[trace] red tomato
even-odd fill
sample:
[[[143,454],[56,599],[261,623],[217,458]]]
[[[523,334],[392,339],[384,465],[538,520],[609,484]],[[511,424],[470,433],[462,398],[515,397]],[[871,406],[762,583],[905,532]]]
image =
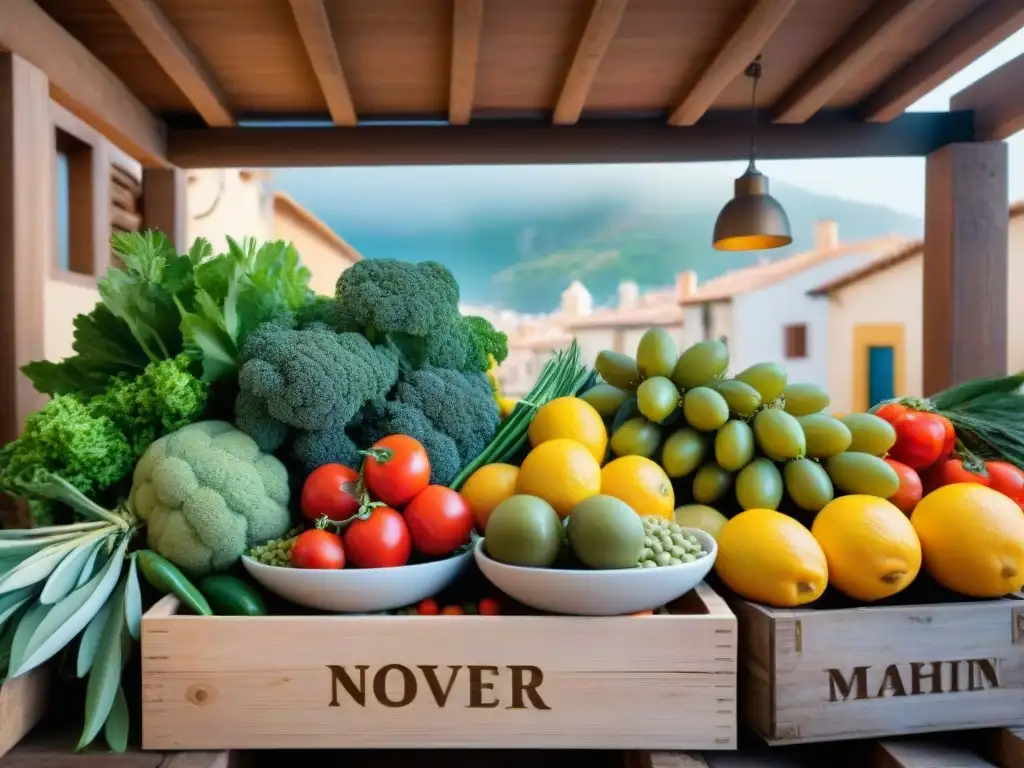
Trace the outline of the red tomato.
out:
[[[880,407],[875,413],[875,415],[892,424],[898,418],[909,411],[906,406],[897,402],[893,402]]]
[[[303,516],[314,521],[322,515],[333,521],[339,522],[349,519],[358,511],[360,504],[356,494],[359,480],[358,472],[342,464],[326,464],[315,469],[307,478],[302,489],[300,505]]]
[[[292,567],[310,569],[342,569],[345,565],[345,554],[341,537],[328,531],[320,529],[311,529],[300,534],[294,543],[290,558]]]
[[[887,499],[906,514],[910,514],[922,497],[922,483],[921,479],[916,471],[902,463],[889,458],[884,459],[896,472],[900,481],[899,491]]]
[[[417,613],[420,615],[437,615],[439,612],[439,608],[437,602],[432,598],[426,598],[419,603],[417,607]]]
[[[390,435],[374,444],[368,453],[363,470],[366,485],[372,496],[393,508],[405,505],[428,486],[431,471],[428,454],[418,441],[406,435]]]
[[[396,567],[404,565],[408,562],[411,552],[411,540],[409,530],[401,514],[389,507],[377,507],[372,509],[368,518],[354,520],[344,532],[343,539],[349,561],[358,568],[373,568]]]
[[[990,487],[1009,497],[1020,505],[1024,505],[1024,471],[1012,464],[1000,461],[988,461],[985,466],[989,474]]]
[[[954,450],[956,442],[956,435],[954,426],[946,417],[936,414],[934,414],[943,424],[945,431],[945,437],[940,458],[943,459],[950,457]]]
[[[462,495],[452,489],[437,485],[433,485],[426,488],[410,502],[405,511],[405,518],[411,534],[413,547],[422,554],[435,556],[447,554],[469,542],[474,523],[474,518],[470,506]]]
[[[940,459],[946,442],[946,420],[942,417],[932,413],[908,411],[895,419],[893,426],[897,434],[896,442],[889,452],[890,457],[916,470],[921,470],[930,466]]]
[[[990,478],[972,472],[966,469],[961,459],[951,459],[939,462],[929,474],[931,482],[936,488],[959,483],[973,483],[990,486]]]
[[[480,615],[501,615],[501,606],[497,599],[491,597],[487,597],[480,600],[478,606],[478,611]]]

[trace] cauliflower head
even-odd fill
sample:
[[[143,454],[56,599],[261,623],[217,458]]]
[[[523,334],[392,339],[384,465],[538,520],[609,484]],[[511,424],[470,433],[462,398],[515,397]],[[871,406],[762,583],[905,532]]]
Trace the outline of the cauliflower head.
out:
[[[147,522],[149,547],[177,565],[190,576],[197,577],[228,569],[250,548],[283,535],[291,525],[288,507],[290,492],[287,470],[277,458],[261,451],[253,439],[230,423],[222,421],[203,421],[186,426],[153,442],[136,465],[129,502],[137,515]]]

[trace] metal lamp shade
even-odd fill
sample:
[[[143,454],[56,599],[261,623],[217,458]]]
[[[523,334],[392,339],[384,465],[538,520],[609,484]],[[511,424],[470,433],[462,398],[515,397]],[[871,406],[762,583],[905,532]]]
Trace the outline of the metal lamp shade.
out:
[[[789,220],[782,206],[769,193],[768,178],[751,167],[744,175],[735,180],[735,197],[725,205],[714,224],[713,248],[723,251],[751,251],[782,247],[790,244],[792,240]]]

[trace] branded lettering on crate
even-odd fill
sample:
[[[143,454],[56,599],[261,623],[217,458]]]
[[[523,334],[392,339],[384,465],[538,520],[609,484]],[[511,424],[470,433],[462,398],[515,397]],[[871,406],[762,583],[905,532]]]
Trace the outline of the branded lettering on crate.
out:
[[[856,666],[849,675],[838,669],[827,669],[830,702],[904,696],[980,691],[1000,687],[999,670],[999,659],[995,658],[972,659],[891,664],[885,667],[875,666]]]
[[[441,708],[453,703],[468,708],[490,709],[502,706],[506,709],[550,709],[539,692],[543,681],[543,673],[538,667],[525,665],[511,665],[506,667],[471,665],[461,666],[417,665],[415,669],[399,664],[390,664],[372,670],[369,665],[342,666],[338,665],[326,665],[331,675],[331,698],[328,706],[341,706],[340,697],[345,697],[362,707],[366,706],[368,694],[383,707],[398,708],[409,705],[420,695],[427,695]],[[495,682],[503,673],[507,675],[509,692],[506,700],[500,699],[495,690]],[[387,691],[389,676],[392,681],[400,680],[398,690]]]

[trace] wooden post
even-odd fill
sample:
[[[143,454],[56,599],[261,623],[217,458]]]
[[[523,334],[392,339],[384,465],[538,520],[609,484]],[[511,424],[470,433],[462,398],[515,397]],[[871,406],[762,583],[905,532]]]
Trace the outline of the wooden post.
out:
[[[923,388],[925,396],[974,378],[1007,374],[1008,198],[1008,151],[1004,141],[948,145],[928,156],[926,167],[926,196],[923,295]]]
[[[17,437],[28,414],[40,407],[46,400],[19,371],[21,365],[44,356],[44,290],[47,269],[52,260],[55,243],[55,187],[54,172],[55,136],[49,113],[49,86],[46,76],[31,64],[10,53],[0,52],[0,445]]]
[[[184,171],[178,168],[162,169],[153,169],[145,168],[143,172],[143,228],[161,230],[181,253],[187,249],[186,236],[186,179]]]

